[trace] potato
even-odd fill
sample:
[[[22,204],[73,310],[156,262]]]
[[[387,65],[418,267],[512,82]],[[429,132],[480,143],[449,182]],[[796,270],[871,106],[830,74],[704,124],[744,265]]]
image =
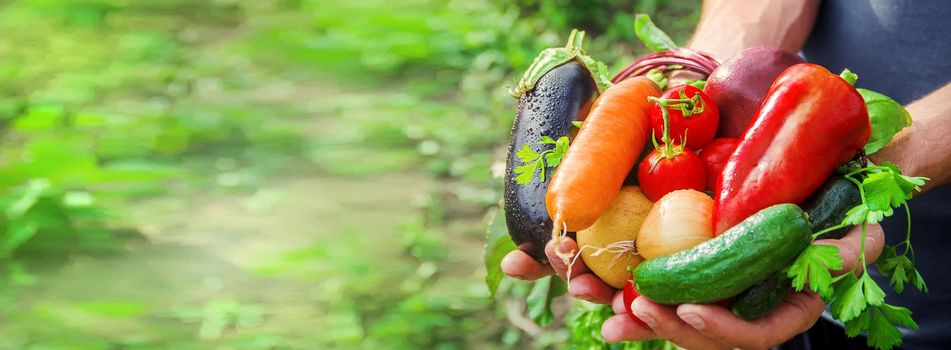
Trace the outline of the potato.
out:
[[[588,268],[610,286],[621,289],[630,277],[627,267],[636,267],[643,259],[635,253],[634,249],[639,230],[646,216],[653,204],[641,191],[638,186],[624,186],[606,212],[600,216],[592,226],[587,229],[577,232],[577,242],[581,250],[580,255]]]
[[[637,242],[637,251],[645,259],[672,254],[695,246],[713,237],[712,220],[712,215],[714,200],[706,194],[690,189],[670,192],[658,200],[651,209],[643,223]]]

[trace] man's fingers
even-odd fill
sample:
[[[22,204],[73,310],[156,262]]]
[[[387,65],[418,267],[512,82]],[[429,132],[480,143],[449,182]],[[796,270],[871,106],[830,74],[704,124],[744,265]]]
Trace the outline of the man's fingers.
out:
[[[791,293],[775,311],[765,318],[753,321],[745,321],[735,316],[728,310],[716,305],[683,304],[676,309],[679,317],[692,327],[701,333],[720,342],[744,349],[767,349],[785,341],[810,328],[820,316],[824,305],[818,295],[809,293]]]
[[[551,266],[540,262],[536,260],[523,251],[517,249],[508,253],[503,259],[501,263],[502,271],[507,275],[518,279],[527,280],[535,280],[553,273]]]
[[[624,303],[623,291],[616,292],[612,301],[612,307],[616,315],[622,315],[627,314],[626,305],[625,307]]]
[[[549,263],[557,275],[563,279],[567,279],[568,264],[572,264],[573,261],[571,276],[572,278],[589,271],[580,257],[574,259],[579,250],[576,242],[572,239],[568,237],[564,237],[561,241],[561,251],[568,253],[573,257],[566,263],[559,257],[555,253],[555,241],[551,240],[546,244],[545,251],[549,261]]]
[[[730,347],[701,333],[685,322],[677,315],[675,306],[670,306],[660,305],[652,302],[643,297],[638,297],[633,304],[633,313],[648,325],[660,337],[668,340],[683,348],[692,349],[729,349]]]
[[[611,317],[604,322],[601,329],[602,335],[607,342],[633,341],[637,341],[657,338],[657,336],[649,327],[635,321],[625,314],[620,314]]]
[[[592,273],[587,272],[577,275],[573,275],[571,279],[568,283],[568,293],[576,298],[600,304],[606,304],[611,303],[616,290],[604,283],[602,280]]]
[[[818,240],[814,243],[836,246],[839,250],[843,261],[843,268],[835,273],[837,275],[852,270],[859,258],[862,234],[861,231],[861,226],[854,226],[846,235],[840,239],[826,239]],[[866,262],[870,264],[876,261],[882,250],[884,243],[884,233],[880,225],[867,225],[867,231],[865,245]]]

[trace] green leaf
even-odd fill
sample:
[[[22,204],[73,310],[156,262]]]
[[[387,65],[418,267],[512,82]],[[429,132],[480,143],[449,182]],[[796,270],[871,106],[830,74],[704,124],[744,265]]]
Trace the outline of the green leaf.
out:
[[[63,194],[62,202],[65,207],[74,208],[80,208],[89,207],[95,204],[95,196],[89,192],[81,191],[71,191]]]
[[[839,280],[839,284],[835,285],[833,300],[829,307],[836,319],[844,322],[848,322],[856,317],[865,309],[867,305],[865,296],[863,292],[864,283],[855,277],[854,273],[850,272],[843,278]]]
[[[904,203],[906,199],[906,193],[902,187],[897,183],[895,174],[891,172],[881,172],[879,173],[871,173],[863,180],[862,185],[865,191],[867,204],[870,211],[885,211],[889,209],[897,207]]]
[[[927,286],[920,273],[916,268],[912,272],[913,277],[915,286],[918,290],[926,293],[929,291],[928,290]]]
[[[895,268],[895,264],[893,259],[897,256],[896,250],[894,246],[885,245],[883,248],[878,260],[877,259],[876,265],[879,271],[882,275],[887,277],[891,275]]]
[[[787,276],[792,279],[792,286],[798,291],[803,290],[807,283],[810,290],[820,294],[825,298],[831,297],[833,291],[831,287],[832,281],[830,270],[842,269],[842,261],[837,247],[828,245],[816,245],[814,244],[807,247],[797,258],[787,271]]]
[[[583,121],[572,121],[572,126],[573,126],[578,129],[580,129],[582,127],[583,123]]]
[[[863,287],[863,292],[865,300],[868,305],[880,306],[884,302],[885,294],[884,292],[872,278],[866,273],[860,278],[860,282]]]
[[[866,333],[870,327],[870,315],[873,309],[874,308],[867,308],[857,317],[849,321],[844,323],[845,327],[845,332],[848,337],[855,337],[862,333]]]
[[[33,220],[24,220],[13,220],[9,222],[1,244],[0,245],[0,257],[10,257],[15,250],[23,244],[30,240],[36,233],[39,227]]]
[[[902,337],[900,331],[884,316],[882,312],[875,312],[871,312],[869,331],[867,333],[867,345],[879,349],[890,349],[902,343]]]
[[[568,138],[563,136],[558,139],[555,143],[555,147],[552,152],[546,155],[545,158],[546,167],[551,168],[557,167],[564,156],[568,148],[569,144]]]
[[[548,276],[535,282],[531,291],[526,300],[529,317],[538,324],[542,326],[547,326],[552,322],[554,317],[551,310],[552,300],[566,293],[566,286],[563,280],[554,276]]]
[[[843,219],[843,223],[850,225],[860,225],[865,222],[868,218],[869,214],[869,210],[867,205],[863,203],[858,205],[847,211],[845,218]]]
[[[863,98],[867,107],[871,125],[871,135],[867,143],[864,148],[866,154],[873,154],[888,144],[897,133],[904,128],[911,125],[912,121],[910,114],[903,106],[887,96],[880,93],[865,89],[857,89]]]
[[[516,153],[517,159],[518,157],[521,162],[526,163],[533,162],[539,158],[539,154],[532,149],[527,143]]]
[[[908,282],[908,279],[906,275],[904,266],[899,264],[896,267],[892,274],[890,279],[890,283],[895,290],[899,294],[903,293],[904,288],[904,284]]]
[[[880,257],[877,265],[881,274],[886,277],[890,276],[890,283],[897,293],[903,293],[905,283],[911,282],[911,277],[907,274],[914,269],[913,264],[906,255],[894,255],[894,248],[888,247],[893,252],[888,252],[883,248],[883,256]]]
[[[645,45],[649,49],[655,52],[670,51],[678,48],[671,38],[654,24],[648,15],[644,14],[637,14],[635,18],[635,32],[638,37]]]
[[[910,329],[917,330],[918,326],[911,317],[912,313],[909,309],[903,307],[899,307],[888,304],[883,304],[879,309],[886,318],[893,324],[899,325]]]
[[[505,218],[504,205],[500,202],[497,208],[492,209],[487,215],[489,224],[486,233],[486,244],[484,248],[484,261],[486,272],[485,282],[490,292],[490,297],[494,297],[500,283],[504,275],[501,269],[501,262],[505,255],[517,248],[508,234]]]
[[[20,197],[6,208],[5,212],[8,219],[13,219],[21,217],[34,206],[42,195],[51,188],[51,182],[45,179],[34,179],[27,182],[18,192]]]
[[[531,162],[515,168],[514,171],[517,175],[515,180],[517,184],[527,184],[531,182],[536,172],[540,172],[539,177],[541,182],[546,181],[546,168],[552,168],[558,166],[561,160],[566,152],[569,145],[569,141],[568,137],[562,135],[557,141],[548,136],[543,136],[539,143],[541,145],[551,144],[556,146],[552,149],[543,151],[540,153],[533,151],[528,145],[524,145],[522,149],[516,154],[522,162]]]
[[[524,165],[516,167],[514,171],[517,175],[515,179],[517,184],[526,184],[530,183],[540,164],[539,160],[531,163]]]
[[[896,182],[902,189],[907,194],[905,199],[911,199],[912,195],[914,191],[919,191],[922,189],[920,187],[924,185],[926,180],[930,180],[925,177],[914,177],[902,175],[901,176],[899,172],[895,177]]]
[[[13,124],[14,129],[21,132],[35,132],[48,131],[63,127],[65,118],[65,113],[62,107],[58,106],[41,106],[37,107],[30,107],[26,113],[15,120]]]

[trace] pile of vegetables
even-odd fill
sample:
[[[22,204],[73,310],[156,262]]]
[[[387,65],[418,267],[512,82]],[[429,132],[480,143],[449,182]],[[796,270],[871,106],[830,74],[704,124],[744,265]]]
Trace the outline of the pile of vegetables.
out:
[[[638,37],[655,53],[640,59],[609,80],[604,66],[582,50],[583,32],[573,31],[566,47],[546,50],[537,58],[512,93],[519,99],[505,175],[504,211],[508,232],[518,248],[545,262],[545,244],[574,234],[580,252],[555,251],[567,264],[580,257],[592,272],[614,288],[623,289],[630,317],[630,304],[638,294],[661,304],[716,303],[729,306],[738,317],[751,320],[770,315],[790,290],[818,292],[830,306],[833,316],[845,324],[848,336],[867,335],[869,346],[886,349],[902,344],[898,327],[917,328],[908,309],[884,303],[885,292],[864,271],[867,264],[863,249],[855,268],[833,279],[832,272],[843,268],[836,246],[813,244],[816,239],[841,237],[849,227],[860,225],[864,241],[867,225],[876,224],[904,205],[927,179],[905,175],[892,163],[873,164],[867,157],[888,144],[894,135],[912,121],[902,106],[880,93],[854,88],[858,76],[847,70],[838,75],[780,50],[761,46],[742,51],[722,64],[706,53],[678,47],[645,16],[640,14],[634,22]],[[927,287],[914,265],[909,229],[904,243],[886,248],[877,265],[899,294],[908,283],[925,292]],[[682,71],[701,78],[674,85]]]

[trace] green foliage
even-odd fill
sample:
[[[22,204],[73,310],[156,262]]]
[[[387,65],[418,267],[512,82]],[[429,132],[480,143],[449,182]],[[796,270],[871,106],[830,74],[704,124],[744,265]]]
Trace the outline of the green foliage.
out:
[[[641,1],[631,6],[617,1],[545,2],[543,12],[536,3],[493,3],[489,1],[331,1],[309,0],[233,1],[17,0],[0,4],[0,28],[5,34],[0,57],[0,210],[0,309],[11,312],[0,332],[1,348],[223,348],[246,349],[321,348],[487,348],[496,343],[511,347],[560,347],[565,338],[561,314],[551,300],[565,289],[555,278],[537,286],[531,309],[538,320],[552,320],[551,331],[537,338],[503,326],[505,298],[526,299],[534,287],[503,279],[497,270],[499,303],[489,300],[476,268],[480,213],[498,202],[500,184],[489,171],[510,128],[514,103],[506,91],[542,48],[561,45],[570,25],[584,19],[609,24],[590,27],[587,50],[595,57],[616,66],[626,64],[633,43],[633,6],[647,10],[677,40],[683,42],[698,14],[695,8],[672,2]],[[125,214],[143,198],[247,189],[269,175],[294,173],[287,169],[317,171],[319,176],[385,178],[382,174],[422,170],[434,192],[399,225],[384,230],[332,232],[335,238],[280,255],[272,265],[256,267],[257,277],[280,283],[282,305],[264,305],[269,301],[235,296],[214,296],[222,282],[211,277],[195,285],[100,292],[128,296],[130,300],[98,300],[100,291],[81,286],[114,271],[95,271],[83,281],[59,280],[56,263],[105,259],[99,252],[117,252],[114,264],[148,268],[157,256],[126,238],[132,227],[151,228],[151,213],[140,223]],[[278,205],[266,194],[243,203],[256,215]],[[317,319],[280,319],[306,309]],[[270,293],[278,287],[266,283],[245,289]],[[28,303],[15,290],[35,286]],[[247,263],[245,252],[214,252],[241,255],[230,263]],[[243,232],[228,232],[227,240],[244,240]],[[266,249],[271,235],[252,238]],[[323,231],[326,221],[306,224]],[[314,198],[317,205],[340,198]],[[136,274],[170,273],[146,269]],[[222,271],[193,271],[212,276]],[[387,201],[370,192],[366,197]]]
[[[832,280],[830,270],[834,271],[842,268],[842,261],[837,247],[828,245],[809,245],[797,258],[794,262],[788,269],[787,276],[792,279],[792,285],[798,291],[802,291],[806,286],[806,282],[809,282],[808,288],[813,291],[827,298],[831,296],[833,292],[831,288]]]
[[[904,128],[910,126],[912,122],[910,114],[903,106],[884,94],[865,89],[858,89],[858,91],[862,96],[867,106],[872,130],[870,138],[864,148],[865,154],[873,154],[885,146],[890,142],[894,135]]]
[[[678,349],[675,345],[663,340],[630,341],[615,343],[607,343],[601,335],[601,324],[615,314],[610,305],[595,304],[579,300],[575,302],[572,312],[567,317],[567,322],[570,333],[570,349],[577,350],[599,350],[603,349],[614,350],[669,350]]]
[[[490,293],[490,297],[494,297],[505,274],[501,270],[501,262],[505,255],[517,248],[508,234],[502,202],[497,209],[491,209],[487,215],[489,223],[486,235],[486,245],[484,249],[484,256],[483,260],[485,265],[486,273],[485,281]]]

